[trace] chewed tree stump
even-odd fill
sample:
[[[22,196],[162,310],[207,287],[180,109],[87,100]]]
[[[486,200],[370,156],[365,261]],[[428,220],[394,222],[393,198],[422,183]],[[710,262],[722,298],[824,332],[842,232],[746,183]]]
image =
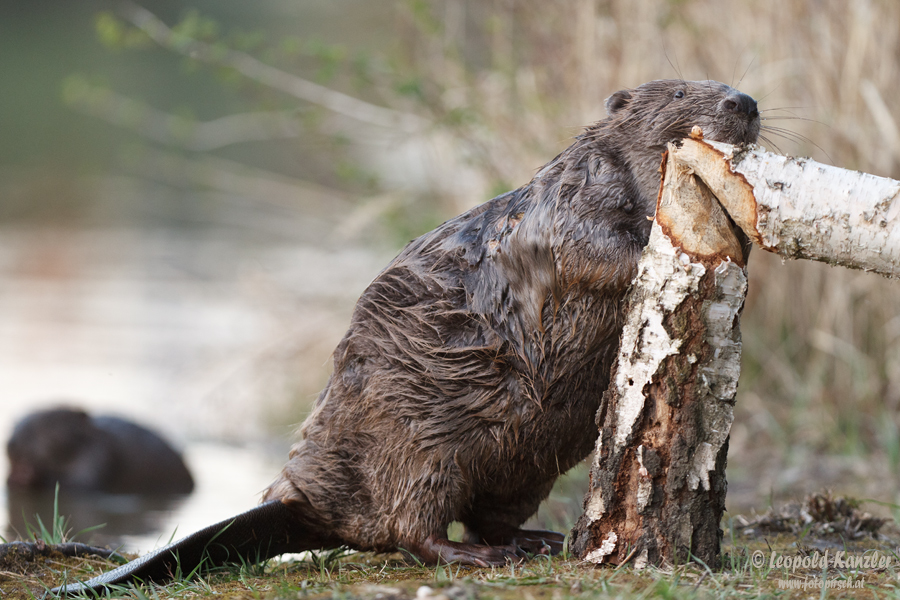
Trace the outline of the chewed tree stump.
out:
[[[691,138],[669,146],[655,222],[627,302],[627,314],[616,362],[596,420],[600,431],[583,515],[572,530],[571,547],[578,558],[597,563],[621,564],[634,559],[637,566],[695,559],[714,565],[719,556],[722,533],[719,526],[725,504],[727,447],[740,368],[740,315],[747,287],[748,240],[788,258],[804,258],[878,272],[890,277],[900,276],[900,182],[769,153],[757,148],[740,148],[703,140],[696,130]]]
[[[724,507],[726,455],[740,364],[739,316],[747,288],[744,242],[708,189],[690,171],[673,164],[670,157],[649,245],[643,254],[629,302],[617,360],[598,418],[600,434],[591,475],[592,488],[583,515],[573,530],[572,546],[576,555],[591,562],[619,564],[636,556],[637,565],[671,560],[686,561],[693,556],[710,563],[718,556],[721,536],[719,524]]]

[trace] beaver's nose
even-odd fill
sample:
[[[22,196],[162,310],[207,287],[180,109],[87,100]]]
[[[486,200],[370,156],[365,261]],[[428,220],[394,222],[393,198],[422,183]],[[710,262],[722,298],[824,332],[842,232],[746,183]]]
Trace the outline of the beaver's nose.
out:
[[[728,94],[722,102],[722,108],[726,111],[740,114],[744,114],[753,119],[758,116],[757,102],[751,97],[746,94],[734,90]]]

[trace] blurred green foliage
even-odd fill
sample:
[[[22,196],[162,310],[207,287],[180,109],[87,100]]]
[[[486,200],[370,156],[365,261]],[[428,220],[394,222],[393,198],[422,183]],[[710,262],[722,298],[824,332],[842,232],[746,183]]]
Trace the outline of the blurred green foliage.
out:
[[[126,26],[109,11],[100,11],[95,18],[95,27],[99,41],[109,49],[116,50],[135,48],[145,48],[151,45],[151,40],[142,31]]]

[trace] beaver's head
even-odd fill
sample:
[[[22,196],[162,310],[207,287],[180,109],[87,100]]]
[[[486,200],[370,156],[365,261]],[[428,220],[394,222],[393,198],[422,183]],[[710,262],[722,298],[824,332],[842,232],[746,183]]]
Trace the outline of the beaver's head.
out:
[[[643,201],[649,210],[655,203],[659,185],[659,164],[668,142],[688,137],[694,125],[701,128],[706,139],[734,144],[755,143],[760,133],[760,118],[756,100],[722,83],[713,81],[656,80],[633,89],[617,91],[605,101],[609,117],[596,124],[594,132],[600,133],[604,144],[611,143],[623,158],[637,181]]]
[[[634,89],[618,91],[606,100],[606,108],[613,126],[625,132],[632,132],[650,149],[662,151],[668,142],[688,136],[695,125],[701,127],[705,138],[732,144],[755,143],[760,131],[760,117],[756,100],[720,82],[708,81],[656,80],[642,85]]]

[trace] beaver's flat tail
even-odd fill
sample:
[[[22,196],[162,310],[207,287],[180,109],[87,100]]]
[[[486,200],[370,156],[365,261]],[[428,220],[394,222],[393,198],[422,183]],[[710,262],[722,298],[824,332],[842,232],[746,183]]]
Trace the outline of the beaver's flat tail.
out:
[[[108,586],[126,584],[137,580],[159,582],[172,579],[178,570],[185,577],[199,567],[205,568],[227,564],[255,563],[288,552],[297,552],[331,546],[299,518],[297,514],[279,500],[273,500],[231,518],[205,528],[189,536],[85,582],[66,585],[50,590],[56,595],[75,595],[86,591],[101,592]]]

